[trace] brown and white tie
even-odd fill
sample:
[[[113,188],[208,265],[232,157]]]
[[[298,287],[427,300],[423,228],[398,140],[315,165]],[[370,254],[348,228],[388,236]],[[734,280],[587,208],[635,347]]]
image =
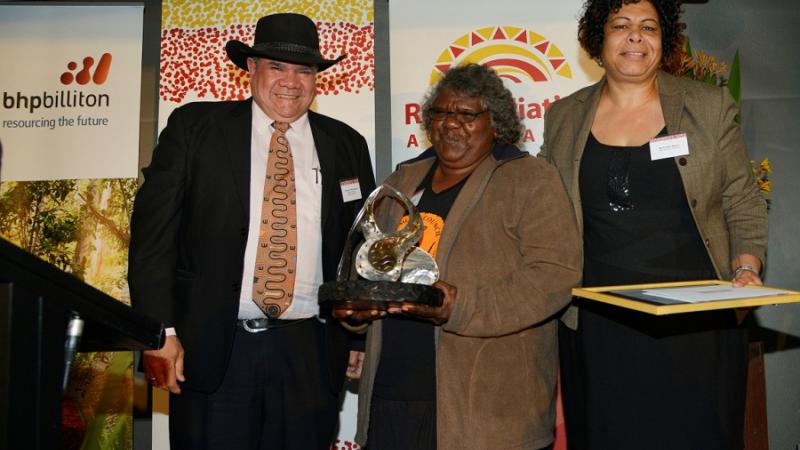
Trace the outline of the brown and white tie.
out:
[[[294,286],[297,252],[295,175],[290,147],[285,133],[289,127],[288,123],[274,122],[267,163],[267,174],[265,180],[259,237],[254,275],[253,300],[269,318],[277,318],[288,309],[292,302]]]

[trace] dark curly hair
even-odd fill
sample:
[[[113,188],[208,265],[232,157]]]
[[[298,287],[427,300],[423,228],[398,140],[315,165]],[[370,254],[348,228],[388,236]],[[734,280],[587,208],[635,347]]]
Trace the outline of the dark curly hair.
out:
[[[446,89],[469,97],[481,99],[481,106],[488,111],[491,123],[495,130],[495,140],[511,144],[517,144],[522,137],[523,129],[512,94],[505,86],[495,71],[491,68],[472,63],[452,67],[429,91],[426,95],[422,106],[422,126],[425,132],[430,134],[431,128],[431,111],[436,100]]]
[[[661,29],[662,49],[661,68],[667,72],[675,74],[679,70],[681,63],[681,56],[685,40],[683,33],[687,25],[679,20],[682,13],[680,3],[676,0],[587,0],[584,5],[583,14],[579,21],[578,38],[583,49],[596,61],[600,58],[603,46],[604,36],[604,27],[610,14],[620,10],[625,5],[642,1],[649,1],[657,11]]]

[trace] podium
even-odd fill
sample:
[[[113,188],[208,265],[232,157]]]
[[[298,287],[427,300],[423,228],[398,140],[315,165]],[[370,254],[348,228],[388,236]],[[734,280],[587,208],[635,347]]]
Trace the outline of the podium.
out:
[[[156,349],[161,347],[164,337],[162,324],[140,314],[116,300],[8,242],[0,238],[0,448],[11,449],[52,450],[60,448],[61,406],[67,324],[71,315],[76,313],[85,323],[78,351],[114,351]]]

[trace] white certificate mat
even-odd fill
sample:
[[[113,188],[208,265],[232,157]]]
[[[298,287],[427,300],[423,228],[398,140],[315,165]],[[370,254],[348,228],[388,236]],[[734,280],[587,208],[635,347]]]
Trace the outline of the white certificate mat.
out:
[[[787,295],[786,291],[770,288],[759,288],[747,287],[737,288],[730,285],[712,285],[710,286],[699,286],[646,289],[640,290],[644,294],[670,300],[693,303],[702,302],[751,298],[778,295]]]
[[[617,286],[594,287],[588,288],[576,288],[571,291],[574,296],[656,315],[664,315],[697,311],[739,308],[800,302],[800,292],[768,287],[757,287],[735,288],[728,282],[716,280],[702,280],[698,281]]]

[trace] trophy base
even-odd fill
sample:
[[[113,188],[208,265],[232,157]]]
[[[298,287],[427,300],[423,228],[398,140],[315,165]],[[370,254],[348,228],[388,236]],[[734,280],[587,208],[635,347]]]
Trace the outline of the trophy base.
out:
[[[386,281],[351,280],[340,282],[329,282],[321,285],[318,294],[318,302],[321,307],[327,307],[348,308],[356,310],[363,309],[373,309],[384,310],[392,306],[399,306],[406,303],[410,303],[436,307],[441,306],[444,298],[442,291],[432,286],[420,284]]]

